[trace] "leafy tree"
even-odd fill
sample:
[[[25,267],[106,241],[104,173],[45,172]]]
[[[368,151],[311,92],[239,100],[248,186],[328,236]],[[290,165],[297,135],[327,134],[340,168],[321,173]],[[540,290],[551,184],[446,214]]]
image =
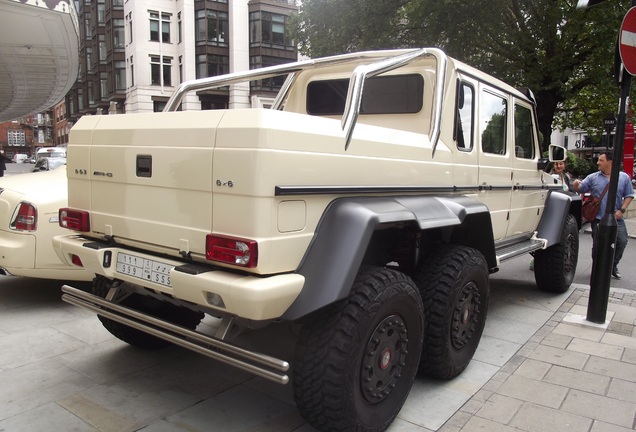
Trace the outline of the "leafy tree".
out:
[[[441,47],[450,55],[489,73],[515,86],[528,86],[536,95],[538,106],[538,125],[547,149],[556,114],[565,113],[555,125],[586,129],[600,125],[608,112],[616,111],[619,92],[612,78],[615,44],[621,21],[630,4],[630,0],[616,0],[585,11],[575,9],[576,0],[420,0],[303,0],[297,19],[298,27],[294,34],[303,53],[314,57],[368,49],[431,46]]]

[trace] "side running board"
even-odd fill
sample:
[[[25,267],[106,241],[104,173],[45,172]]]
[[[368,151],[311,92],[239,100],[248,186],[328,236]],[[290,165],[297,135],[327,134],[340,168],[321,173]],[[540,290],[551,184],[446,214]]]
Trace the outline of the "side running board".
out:
[[[530,238],[515,243],[498,245],[496,247],[496,254],[498,262],[502,262],[533,251],[544,248],[546,241],[542,239]]]
[[[288,362],[266,355],[249,351],[215,338],[175,325],[171,323],[136,311],[118,304],[111,303],[98,296],[93,295],[64,284],[62,288],[62,300],[66,302],[92,311],[104,317],[136,329],[211,358],[249,372],[280,384],[285,384],[289,383],[289,376],[282,372],[287,372],[290,367]]]

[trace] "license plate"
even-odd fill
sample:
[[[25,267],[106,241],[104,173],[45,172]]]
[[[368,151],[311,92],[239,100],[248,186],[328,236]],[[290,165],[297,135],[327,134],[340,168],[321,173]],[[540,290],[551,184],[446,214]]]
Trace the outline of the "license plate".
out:
[[[117,253],[116,272],[135,277],[144,280],[160,284],[171,288],[170,271],[175,266],[157,261],[148,259],[125,253]]]

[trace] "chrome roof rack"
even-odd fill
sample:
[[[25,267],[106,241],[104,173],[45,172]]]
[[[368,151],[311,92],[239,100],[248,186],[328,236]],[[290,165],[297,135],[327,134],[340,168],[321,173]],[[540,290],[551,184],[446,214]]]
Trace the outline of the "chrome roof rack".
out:
[[[419,49],[382,51],[371,51],[347,54],[311,60],[307,60],[240,72],[188,81],[179,85],[168,101],[163,111],[176,111],[187,92],[211,89],[248,81],[259,80],[284,75],[288,75],[271,108],[280,110],[299,72],[306,70],[366,59],[380,59],[367,64],[357,66],[351,75],[349,88],[341,121],[342,128],[345,133],[345,150],[348,149],[359,113],[365,80],[381,74],[404,66],[424,57],[432,57],[436,59],[436,79],[433,106],[433,116],[430,137],[434,153],[440,136],[442,116],[442,104],[444,97],[447,61],[447,57],[441,50],[433,48],[423,48]]]

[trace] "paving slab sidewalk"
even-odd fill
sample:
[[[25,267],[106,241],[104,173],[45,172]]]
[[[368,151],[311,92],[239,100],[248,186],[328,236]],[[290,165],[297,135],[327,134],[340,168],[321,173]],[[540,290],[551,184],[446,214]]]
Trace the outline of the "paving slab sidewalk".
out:
[[[519,431],[538,432],[623,432],[635,430],[636,408],[636,332],[633,327],[636,322],[636,291],[611,288],[606,323],[596,324],[586,321],[589,292],[586,286],[578,285],[557,311],[491,379],[440,428],[438,432],[515,432]]]

